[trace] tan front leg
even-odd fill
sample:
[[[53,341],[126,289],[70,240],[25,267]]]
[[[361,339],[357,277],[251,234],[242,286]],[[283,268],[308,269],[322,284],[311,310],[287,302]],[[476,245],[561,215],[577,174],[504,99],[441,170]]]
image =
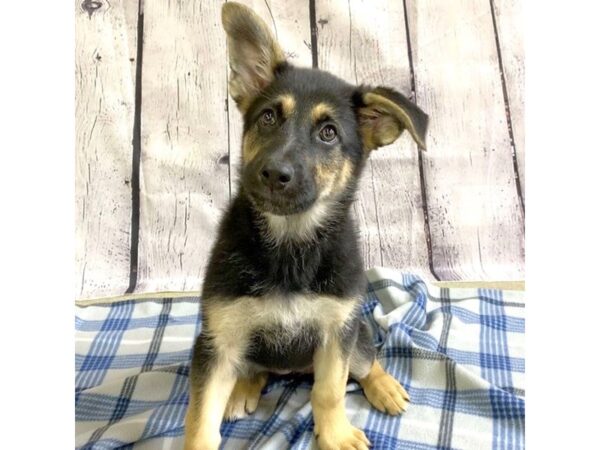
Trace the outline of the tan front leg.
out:
[[[239,377],[229,398],[225,412],[224,419],[230,421],[241,419],[254,412],[257,408],[261,393],[268,380],[268,374],[265,372],[246,377]]]
[[[320,450],[335,450],[350,449],[367,450],[370,443],[363,432],[350,424],[345,411],[345,390],[348,377],[349,364],[348,357],[343,355],[337,337],[333,336],[328,339],[326,343],[315,352],[313,363],[315,380],[311,395],[311,400],[315,425],[315,433]]]
[[[221,440],[220,427],[227,402],[235,384],[236,380],[234,367],[229,360],[223,359],[214,362],[202,384],[192,382],[190,388],[190,401],[185,420],[185,431],[184,450],[218,450]]]

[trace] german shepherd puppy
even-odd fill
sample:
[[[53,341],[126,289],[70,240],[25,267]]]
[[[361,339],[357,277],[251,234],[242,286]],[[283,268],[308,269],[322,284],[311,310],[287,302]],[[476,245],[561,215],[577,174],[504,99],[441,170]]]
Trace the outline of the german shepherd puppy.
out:
[[[362,169],[371,151],[395,141],[405,128],[423,150],[428,116],[401,94],[384,87],[353,86],[324,71],[290,66],[266,24],[247,7],[229,1],[222,8],[222,21],[227,37],[231,74],[228,88],[244,118],[242,154],[238,193],[222,219],[205,277],[202,295],[202,329],[194,347],[190,379],[190,401],[185,420],[185,450],[210,450],[219,448],[221,421],[241,418],[254,412],[269,373],[314,372],[314,383],[311,396],[317,443],[322,450],[365,449],[371,445],[363,432],[351,425],[345,413],[345,386],[350,375],[360,383],[369,402],[380,411],[395,415],[406,409],[409,396],[402,386],[380,366],[369,330],[359,317],[366,286],[356,227],[350,211]]]

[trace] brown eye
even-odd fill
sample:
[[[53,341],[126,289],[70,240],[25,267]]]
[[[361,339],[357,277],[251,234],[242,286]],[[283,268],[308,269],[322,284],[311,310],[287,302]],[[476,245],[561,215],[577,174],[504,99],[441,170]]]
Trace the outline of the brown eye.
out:
[[[337,131],[335,127],[331,125],[326,125],[326,126],[322,128],[319,134],[320,138],[325,142],[332,142],[337,136]]]
[[[276,120],[275,112],[271,109],[267,109],[262,112],[262,113],[260,117],[260,121],[261,125],[266,126],[271,126],[275,124]]]

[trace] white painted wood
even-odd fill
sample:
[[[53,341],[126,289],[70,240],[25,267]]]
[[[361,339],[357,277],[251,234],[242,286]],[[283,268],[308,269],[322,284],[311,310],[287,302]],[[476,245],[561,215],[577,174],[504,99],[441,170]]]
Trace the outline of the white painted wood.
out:
[[[428,261],[416,146],[408,136],[403,136],[396,144],[374,151],[364,171],[354,210],[359,225],[365,266],[385,265],[419,273],[428,278]],[[410,97],[410,72],[405,31],[403,6],[401,2],[354,0],[347,2],[331,0],[317,0],[316,7],[318,30],[318,45],[319,67],[330,71],[354,84],[387,85]]]
[[[122,1],[101,2],[101,7],[90,14],[81,7],[79,0],[75,2],[76,49],[76,151],[75,155],[76,231],[76,298],[85,298],[121,294],[128,288],[130,263],[131,191],[130,187],[132,152],[132,131],[134,107],[134,93],[129,61],[128,44],[125,39],[127,26]]]
[[[515,148],[519,172],[522,196],[525,196],[525,167],[524,86],[525,69],[524,62],[525,57],[523,39],[524,30],[522,6],[522,0],[494,0],[493,2],[498,34],[511,117]]]
[[[466,279],[471,280],[499,279],[510,280],[522,279],[524,270],[523,217],[517,196],[511,150],[508,131],[491,14],[489,3],[476,0],[458,0],[451,2],[408,1],[408,18],[415,73],[417,101],[432,115],[427,151],[424,157],[424,164],[434,269],[442,280]]]
[[[237,169],[241,138],[241,118],[231,100],[226,111],[227,85],[226,41],[220,22],[220,1],[169,2],[145,0],[142,123],[141,193],[138,292],[199,289],[220,213],[229,199],[230,177]],[[428,152],[423,155],[434,267],[442,280],[523,279],[523,219],[517,195],[490,4],[473,0],[449,2],[407,2],[418,104],[432,117]],[[122,1],[103,2],[90,14],[76,1],[76,265],[76,297],[85,298],[122,294],[129,284],[131,209],[131,168],[137,38],[138,0]],[[394,145],[375,151],[363,179],[356,212],[361,228],[366,266],[385,265],[426,274],[428,264],[416,147],[406,135]],[[410,95],[410,74],[402,2],[355,0],[316,0],[319,66],[353,83],[386,84]],[[523,69],[521,6],[519,0],[493,0],[521,182],[524,192]],[[311,67],[309,6],[307,2],[243,0],[275,28],[280,43],[294,64]]]
[[[302,67],[312,67],[310,23],[308,1],[303,6],[292,0],[243,0],[238,2],[249,7],[259,15],[271,28],[285,54],[290,63]],[[236,190],[237,176],[241,159],[241,142],[243,126],[242,117],[234,102],[229,97],[229,129],[232,196]],[[225,32],[221,30],[222,39],[225,39]]]
[[[127,27],[127,36],[129,60],[132,74],[132,78],[135,82],[136,69],[137,47],[138,15],[139,16],[139,0],[125,0],[123,5]]]
[[[318,26],[318,67],[331,72],[349,82],[355,84],[359,82],[356,64],[359,63],[352,40],[353,30],[351,11],[348,2],[332,0],[316,0],[316,14]],[[373,170],[370,163],[365,166],[353,210],[360,229],[360,236],[365,267],[368,268],[382,264],[381,240],[375,198]],[[361,20],[355,16],[354,21]]]
[[[374,191],[374,207],[379,228],[382,265],[416,273],[430,279],[428,255],[421,194],[417,146],[407,133],[394,144],[378,149],[370,154],[372,183]],[[351,43],[356,82],[374,85],[385,85],[411,97],[411,77],[404,18],[403,2],[391,2],[387,0],[350,0],[349,5],[352,24],[351,36],[339,32],[338,37]],[[370,201],[368,194],[362,201]]]
[[[142,76],[143,99],[141,113],[142,147],[140,181],[141,193],[139,251],[138,292],[157,290],[196,290],[200,288],[210,249],[215,237],[218,220],[229,199],[229,173],[227,164],[218,164],[219,159],[228,153],[226,98],[226,45],[220,22],[220,1],[203,1],[167,2],[160,0],[144,0],[144,38]]]

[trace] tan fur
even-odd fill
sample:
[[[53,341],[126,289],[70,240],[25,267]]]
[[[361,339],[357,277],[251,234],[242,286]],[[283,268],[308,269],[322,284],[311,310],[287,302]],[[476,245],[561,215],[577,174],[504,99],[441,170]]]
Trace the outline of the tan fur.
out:
[[[353,175],[353,165],[350,160],[344,159],[343,163],[342,163],[341,167],[337,173],[337,177],[336,182],[334,188],[336,192],[342,192],[348,184]]]
[[[367,105],[359,110],[359,116],[360,122],[359,129],[363,140],[363,144],[366,150],[372,150],[381,146],[387,145],[395,141],[406,127],[417,144],[423,149],[425,149],[425,144],[419,136],[409,115],[394,102],[380,95],[372,93],[366,93],[363,97],[363,101]]]
[[[235,101],[238,108],[242,113],[246,112],[249,108],[251,104],[254,99],[254,95],[244,95],[244,87],[236,88],[236,86],[239,82],[236,78],[232,76],[229,82],[229,92],[231,96]]]
[[[222,23],[227,35],[229,62],[231,70],[229,81],[229,88],[230,94],[242,112],[246,111],[254,97],[273,80],[276,66],[285,61],[285,54],[274,38],[269,28],[263,20],[249,8],[238,3],[233,2],[222,5]]]
[[[288,118],[292,116],[294,112],[296,104],[295,100],[293,96],[289,94],[285,95],[279,96],[279,101],[281,105],[282,111],[285,118]]]
[[[257,408],[261,393],[268,380],[267,372],[263,372],[249,378],[238,378],[234,388],[229,398],[224,415],[224,420],[236,420],[245,417],[249,414],[253,413]]]
[[[343,191],[352,175],[353,167],[351,161],[343,157],[340,146],[333,148],[328,161],[315,164],[315,178],[320,191],[319,198],[324,199],[328,197],[333,193],[336,194]]]
[[[185,420],[185,427],[184,450],[217,450],[221,439],[219,430],[227,402],[236,380],[230,358],[219,358],[218,362],[209,377],[201,393],[198,386],[190,385],[190,401]]]
[[[407,409],[410,398],[408,394],[401,384],[390,375],[384,371],[379,362],[375,360],[371,369],[367,376],[359,381],[369,402],[376,408],[382,412],[392,415],[397,415],[403,412]]]
[[[329,196],[333,188],[337,173],[339,172],[339,168],[342,163],[341,157],[332,156],[333,160],[328,161],[325,163],[317,163],[315,166],[315,175],[316,183],[319,189],[321,198]],[[340,149],[336,148],[334,152],[340,155]]]
[[[313,124],[315,124],[322,119],[328,116],[333,116],[334,112],[334,107],[326,103],[322,102],[314,106],[311,111],[311,119]]]
[[[270,296],[264,296],[259,299],[252,297],[242,297],[224,302],[205,302],[205,309],[207,330],[214,339],[213,343],[215,347],[222,349],[236,348],[238,343],[246,340],[253,329],[260,326],[269,326],[280,324],[286,329],[293,330],[316,320],[320,329],[328,329],[334,326],[340,327],[357,312],[358,299],[344,300],[331,296],[325,296],[294,294],[290,301],[282,302],[280,295],[274,294]]]
[[[396,140],[404,129],[397,123],[393,117],[375,113],[371,110],[363,109],[361,112],[361,120],[359,128],[363,142],[364,148],[369,151],[391,143]]]
[[[257,142],[255,134],[253,130],[249,130],[248,132],[244,134],[242,142],[242,160],[243,164],[247,164],[253,160],[258,154],[260,150],[260,147]]]
[[[336,196],[343,191],[353,174],[353,165],[349,160],[341,156],[341,152],[339,148],[333,150],[339,154],[326,164],[322,163],[315,165],[315,177],[319,192],[318,200],[307,210],[301,213],[281,216],[268,213],[264,213],[269,234],[274,243],[278,244],[286,240],[297,241],[306,241],[313,238],[315,230],[324,223],[331,213],[330,209],[335,207]]]
[[[350,424],[345,412],[345,389],[348,376],[348,358],[343,355],[336,335],[332,332],[324,345],[315,352],[313,363],[314,367],[314,383],[311,395],[311,401],[315,426],[315,434],[321,450],[336,450],[342,448],[347,448],[367,450],[370,443],[363,432]]]
[[[297,241],[306,241],[313,238],[316,228],[322,225],[329,215],[330,202],[326,200],[317,200],[308,210],[297,214],[293,214],[284,216],[280,216],[268,213],[264,213],[269,235],[274,244],[278,244],[286,240]]]
[[[315,166],[315,176],[317,184],[319,188],[319,197],[323,198],[328,197],[331,192],[333,188],[338,170],[337,164],[329,162],[330,163],[317,163]]]

